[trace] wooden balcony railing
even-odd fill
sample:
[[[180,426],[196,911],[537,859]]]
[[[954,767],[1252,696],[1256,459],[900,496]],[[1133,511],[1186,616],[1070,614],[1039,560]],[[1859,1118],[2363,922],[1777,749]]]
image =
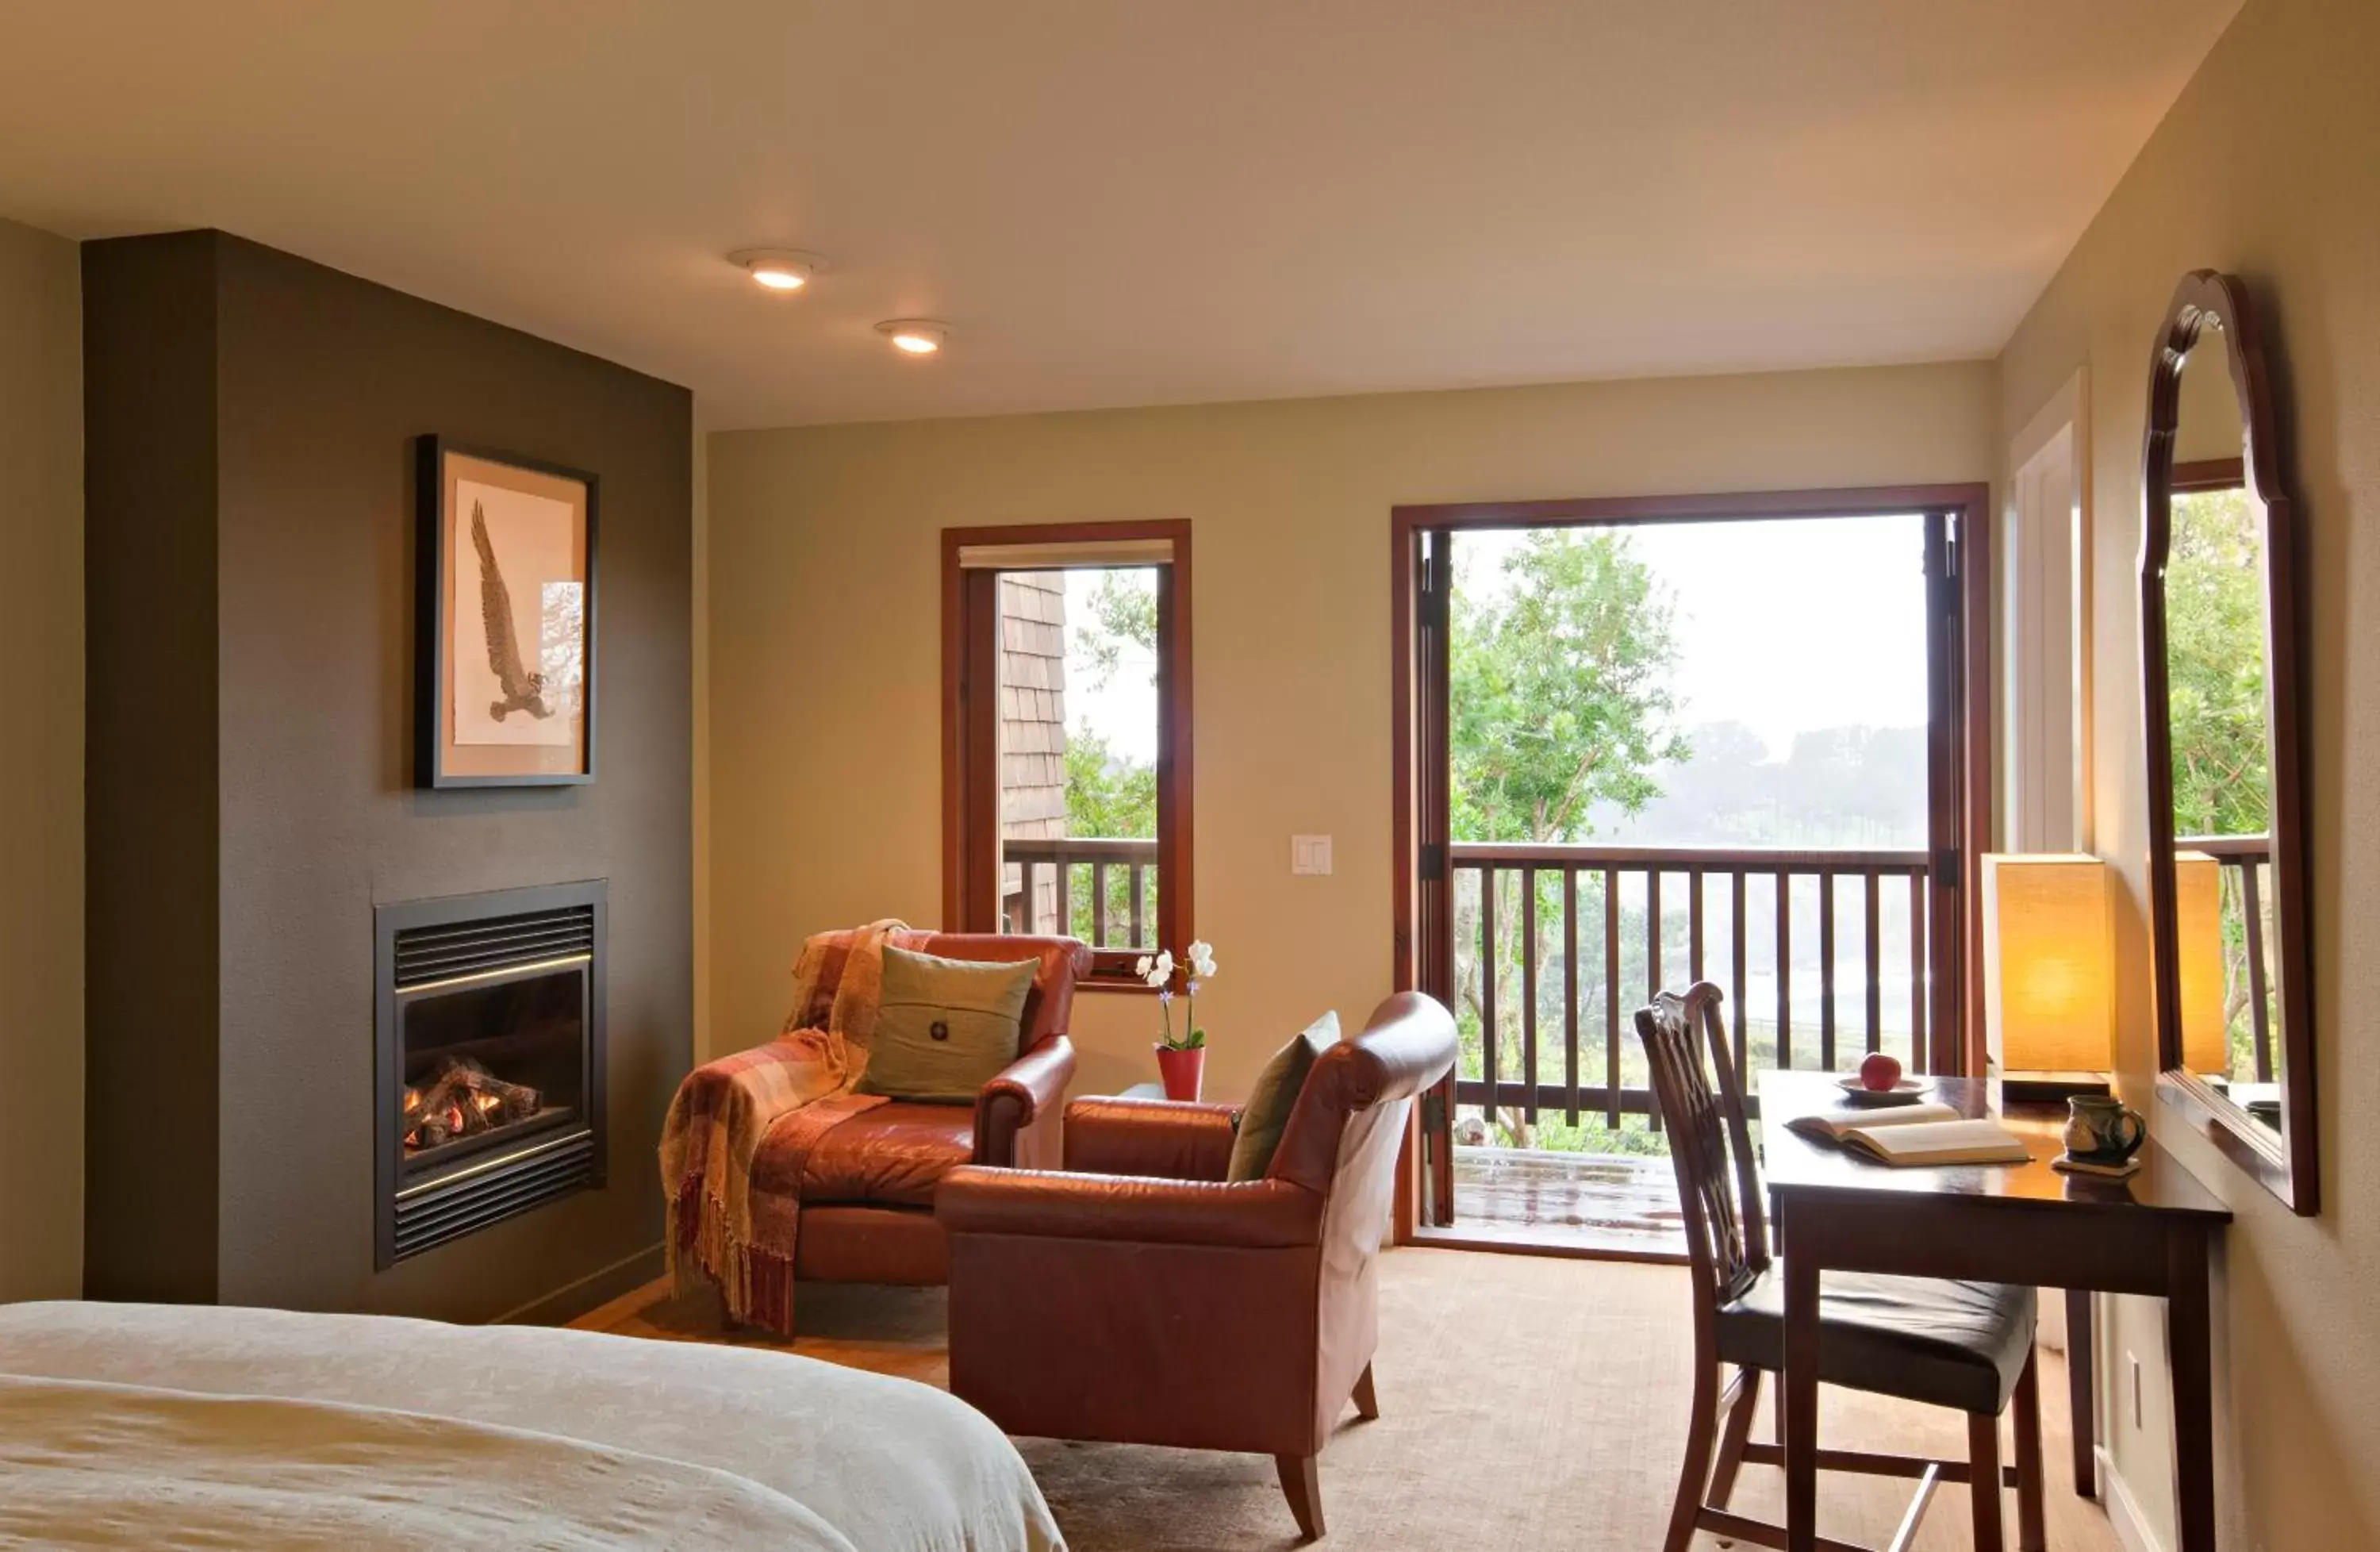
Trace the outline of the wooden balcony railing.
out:
[[[2244,973],[2252,1031],[2252,1050],[2256,1082],[2274,1082],[2274,1050],[2268,962],[2265,945],[2265,919],[2264,902],[2272,852],[2269,835],[2185,837],[2174,842],[2177,852],[2196,852],[2212,857],[2221,868],[2219,899],[2225,917],[2236,911],[2241,923],[2243,968],[2227,963],[2227,978]],[[2231,960],[2231,946],[2227,938],[2225,958]]]
[[[1509,1109],[1534,1125],[1542,1111],[1560,1111],[1574,1126],[1583,1111],[1599,1111],[1614,1130],[1624,1113],[1656,1117],[1633,1029],[1633,1012],[1656,991],[1709,978],[1724,988],[1738,1070],[1749,1072],[1757,1032],[1764,1063],[1834,1070],[1846,1049],[1894,1049],[1912,1071],[1925,1070],[1929,982],[1928,857],[1924,850],[1737,850],[1457,843],[1451,847],[1458,1019],[1477,1028],[1476,1057],[1467,1049],[1456,1073],[1455,1103],[1480,1106],[1489,1122]],[[1896,954],[1905,955],[1907,1027],[1887,1029],[1887,991]],[[1857,968],[1846,977],[1840,961],[1846,935],[1858,945]],[[1558,1055],[1560,1081],[1551,1080],[1540,1055]],[[1816,979],[1816,1008],[1795,997]],[[1815,936],[1815,953],[1795,955]]]
[[[1003,894],[1003,929],[1013,933],[1057,931],[1080,936],[1096,949],[1155,948],[1158,842],[1152,839],[1064,838],[1002,841],[1003,862],[1019,868],[1018,887]],[[1045,906],[1039,884],[1053,883],[1054,903]]]

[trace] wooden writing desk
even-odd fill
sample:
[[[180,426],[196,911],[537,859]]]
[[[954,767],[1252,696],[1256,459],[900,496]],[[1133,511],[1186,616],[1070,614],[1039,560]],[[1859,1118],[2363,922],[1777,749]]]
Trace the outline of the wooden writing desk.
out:
[[[1789,1549],[1815,1552],[1818,1295],[1825,1270],[1862,1271],[2160,1296],[2168,1300],[2180,1552],[2215,1552],[2208,1267],[2209,1239],[2231,1214],[2153,1140],[2143,1146],[2142,1171],[2122,1182],[2061,1174],[2052,1169],[2061,1122],[2051,1115],[2004,1118],[2035,1150],[2029,1165],[1893,1169],[1786,1129],[1796,1116],[1844,1109],[1832,1076],[1811,1072],[1767,1072],[1759,1075],[1764,1169],[1782,1251],[1786,1305],[1784,1394]],[[1983,1080],[1932,1079],[1932,1097],[1971,1117],[1991,1114]],[[2040,1548],[2042,1526],[2020,1524],[2020,1546]],[[2078,1458],[2092,1426],[2087,1413],[2075,1421]]]

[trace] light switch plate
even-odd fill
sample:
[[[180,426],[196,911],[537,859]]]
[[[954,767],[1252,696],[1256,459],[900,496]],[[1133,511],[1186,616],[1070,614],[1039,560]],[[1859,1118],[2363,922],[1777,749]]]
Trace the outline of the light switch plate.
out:
[[[1292,840],[1292,872],[1296,875],[1330,875],[1332,871],[1332,837],[1329,835],[1293,835]]]

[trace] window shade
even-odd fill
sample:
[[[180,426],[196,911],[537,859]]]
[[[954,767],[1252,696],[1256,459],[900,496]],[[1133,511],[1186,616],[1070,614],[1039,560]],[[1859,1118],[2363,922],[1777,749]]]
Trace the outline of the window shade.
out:
[[[1014,544],[962,545],[958,551],[958,564],[962,570],[990,570],[1072,569],[1167,565],[1173,560],[1173,542],[1167,539]]]

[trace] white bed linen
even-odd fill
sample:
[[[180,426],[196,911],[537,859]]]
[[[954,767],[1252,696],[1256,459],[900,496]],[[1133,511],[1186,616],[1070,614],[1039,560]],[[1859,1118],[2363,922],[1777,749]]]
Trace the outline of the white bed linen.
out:
[[[341,1404],[0,1376],[0,1546],[82,1547],[534,1547],[573,1552],[624,1546],[770,1546],[809,1552],[854,1552],[853,1544],[796,1502],[738,1475],[547,1435]]]
[[[143,1453],[179,1463],[147,1477],[155,1485],[190,1475],[256,1494],[334,1483],[342,1450],[411,1459],[402,1481],[446,1481],[455,1496],[439,1513],[548,1515],[543,1533],[467,1535],[462,1544],[555,1544],[596,1545],[771,1546],[871,1552],[1063,1552],[1057,1527],[1020,1456],[987,1418],[933,1388],[781,1353],[525,1327],[461,1327],[406,1319],[229,1308],[59,1303],[0,1306],[0,1502],[67,1504],[77,1491],[120,1492],[142,1479]],[[334,1533],[237,1540],[243,1546],[455,1546],[452,1533],[396,1522],[377,1533],[339,1522]],[[200,1537],[195,1516],[175,1534],[170,1512],[128,1538],[150,1546],[233,1545]],[[266,1467],[285,1444],[294,1469],[276,1479]],[[655,1508],[675,1499],[695,1518],[677,1522]]]

